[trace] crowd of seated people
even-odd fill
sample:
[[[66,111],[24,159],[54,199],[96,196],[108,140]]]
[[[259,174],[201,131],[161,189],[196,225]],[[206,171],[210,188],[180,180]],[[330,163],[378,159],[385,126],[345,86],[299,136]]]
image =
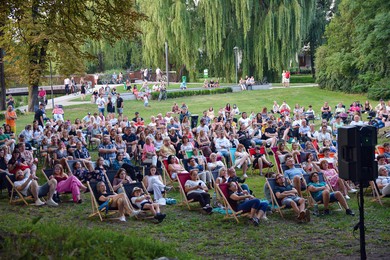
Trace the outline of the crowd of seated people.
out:
[[[249,167],[263,165],[273,166],[264,155],[250,156],[248,149],[264,146],[267,152],[269,147],[277,147],[275,155],[280,163],[285,163],[288,168],[284,173],[286,178],[290,178],[297,193],[301,196],[303,185],[297,176],[321,171],[328,178],[333,189],[337,190],[348,199],[348,191],[354,191],[352,184],[338,177],[336,148],[337,140],[337,129],[347,123],[343,119],[344,113],[352,116],[351,125],[369,124],[361,119],[362,113],[373,113],[384,122],[388,122],[389,107],[382,101],[374,109],[367,101],[363,108],[355,101],[347,110],[341,102],[334,110],[326,101],[321,108],[321,125],[317,127],[310,123],[304,107],[297,103],[292,110],[285,100],[280,107],[275,100],[271,111],[264,107],[260,113],[239,112],[237,105],[230,107],[229,103],[219,109],[211,107],[203,111],[199,125],[193,126],[190,121],[191,115],[187,104],[174,104],[171,111],[153,116],[147,123],[137,111],[134,118],[121,114],[117,116],[113,113],[106,117],[102,111],[78,118],[72,123],[58,116],[46,123],[39,117],[34,120],[32,126],[26,126],[20,135],[0,126],[0,146],[6,147],[0,151],[2,175],[1,181],[4,182],[4,174],[18,174],[23,177],[29,176],[31,183],[35,179],[38,160],[32,151],[33,146],[46,158],[49,166],[66,169],[68,160],[78,159],[82,161],[74,164],[71,172],[57,176],[56,184],[57,191],[59,182],[69,180],[70,184],[58,190],[72,192],[74,202],[81,202],[79,192],[84,190],[86,181],[106,181],[104,173],[110,169],[119,171],[123,168],[128,175],[117,174],[116,192],[120,193],[119,184],[140,180],[134,173],[134,164],[141,164],[150,167],[150,174],[144,181],[149,192],[153,192],[155,200],[160,199],[168,189],[160,177],[154,177],[156,167],[160,169],[162,160],[169,160],[167,169],[173,180],[177,174],[196,170],[198,179],[202,180],[207,187],[211,187],[212,175],[217,174],[217,183],[224,183],[230,179],[241,184],[243,189],[250,193],[250,189],[244,182],[247,177],[246,172]],[[96,146],[99,157],[93,162],[90,153]],[[198,159],[188,161],[189,171],[179,161],[193,157]],[[238,177],[233,166],[243,170],[243,178]],[[231,157],[230,148],[236,148],[234,163]],[[383,156],[390,157],[389,144]],[[302,209],[296,212],[303,219]],[[286,155],[291,155],[293,159],[284,159]],[[379,166],[388,167],[388,161]],[[36,199],[37,206],[42,203]],[[319,158],[319,154],[323,154],[324,158]],[[76,177],[80,182],[72,181]],[[378,162],[383,158],[378,155]],[[62,110],[61,115],[67,119]],[[301,163],[301,168],[295,165]],[[292,147],[288,148],[289,142]]]

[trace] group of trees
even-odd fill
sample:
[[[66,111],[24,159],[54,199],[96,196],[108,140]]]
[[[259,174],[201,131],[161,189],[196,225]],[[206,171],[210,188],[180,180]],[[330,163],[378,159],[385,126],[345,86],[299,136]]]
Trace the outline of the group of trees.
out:
[[[375,99],[384,98],[390,98],[390,1],[376,0],[342,0],[339,6],[339,10],[328,26],[325,33],[326,43],[317,49],[316,56],[316,60],[317,80],[321,87],[333,90],[339,90],[347,92],[368,92],[370,97]]]
[[[84,60],[89,57],[90,53],[84,51],[83,45],[90,40],[113,43],[124,38],[135,38],[140,32],[138,24],[145,19],[144,15],[136,11],[135,2],[127,0],[95,0],[91,1],[79,0],[68,0],[64,1],[54,0],[9,0],[1,2],[0,11],[0,47],[4,49],[6,54],[4,58],[6,66],[5,74],[20,76],[23,81],[28,82],[29,88],[29,111],[33,111],[37,104],[37,95],[40,79],[47,71],[49,62],[53,62],[57,68],[57,72],[63,74],[85,71]],[[6,90],[3,85],[2,92]]]

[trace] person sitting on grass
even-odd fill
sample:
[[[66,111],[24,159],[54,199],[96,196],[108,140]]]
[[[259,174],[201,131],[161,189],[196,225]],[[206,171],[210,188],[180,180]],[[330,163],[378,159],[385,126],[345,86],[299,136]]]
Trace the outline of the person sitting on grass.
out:
[[[188,199],[191,200],[198,201],[201,206],[203,211],[207,214],[212,214],[212,208],[210,205],[210,194],[208,193],[208,189],[205,183],[198,178],[198,171],[193,169],[190,173],[190,175],[191,179],[186,181],[185,185],[185,192],[186,194]]]
[[[165,218],[166,216],[167,215],[160,212],[160,207],[158,203],[152,203],[150,195],[143,194],[142,189],[138,187],[134,187],[131,199],[131,203],[138,208],[142,210],[150,210],[154,217],[158,222],[162,222]]]
[[[256,226],[260,225],[259,224],[259,219],[267,221],[266,212],[268,206],[268,202],[262,202],[258,199],[251,195],[245,190],[241,191],[240,192],[236,182],[229,182],[229,197],[227,198],[234,211],[250,212],[250,217],[251,222]]]
[[[52,206],[59,206],[53,199],[53,195],[55,192],[57,184],[57,181],[54,179],[49,180],[49,181],[40,187],[37,181],[38,177],[34,174],[30,174],[30,170],[24,171],[20,169],[16,171],[15,176],[16,181],[14,183],[15,188],[24,196],[28,196],[32,195],[34,199],[36,206],[41,206],[46,203],[40,200],[40,198],[48,194],[48,198],[46,202],[47,205]]]
[[[88,189],[84,186],[78,178],[70,173],[70,175],[65,174],[62,165],[58,164],[57,163],[54,167],[54,171],[53,175],[50,176],[50,180],[54,178],[57,182],[57,192],[61,193],[66,192],[71,192],[72,194],[73,202],[76,203],[82,203],[82,200],[80,196],[80,190],[84,192]]]
[[[291,185],[286,183],[284,176],[281,174],[277,174],[275,180],[276,178],[276,185],[274,191],[276,197],[280,202],[283,206],[291,207],[297,215],[297,219],[300,223],[304,221],[309,222],[310,220],[310,211],[305,209],[305,201],[303,197],[298,196],[298,191]]]
[[[107,192],[105,182],[101,181],[97,183],[97,197],[99,205],[101,205],[108,201],[110,209],[118,209],[119,211],[119,221],[125,222],[126,221],[125,214],[127,214],[131,216],[135,216],[140,212],[138,211],[133,211],[130,209],[130,205],[127,197],[125,193],[117,194],[113,192]]]
[[[308,184],[308,189],[312,195],[312,196],[316,202],[323,202],[325,208],[324,213],[324,215],[329,215],[330,211],[328,207],[329,203],[329,202],[333,202],[338,201],[341,205],[346,211],[347,216],[348,215],[355,216],[354,212],[350,209],[343,195],[340,191],[332,192],[330,190],[329,186],[324,182],[320,182],[319,179],[318,173],[314,172],[314,173],[310,174],[310,181]]]

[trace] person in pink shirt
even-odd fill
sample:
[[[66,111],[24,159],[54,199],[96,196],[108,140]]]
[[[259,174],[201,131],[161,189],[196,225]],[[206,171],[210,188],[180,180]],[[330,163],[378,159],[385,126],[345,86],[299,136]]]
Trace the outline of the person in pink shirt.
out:
[[[144,147],[143,145],[142,158],[143,163],[152,163],[153,166],[157,166],[157,155],[156,150],[150,137],[146,137]]]
[[[84,193],[87,189],[87,187],[85,187],[77,177],[70,173],[70,175],[65,174],[62,165],[58,164],[54,166],[54,172],[52,176],[50,177],[56,179],[57,183],[57,192],[61,193],[66,192],[70,192],[72,193],[73,201],[76,203],[82,203],[82,201],[80,197],[80,191],[81,189]]]

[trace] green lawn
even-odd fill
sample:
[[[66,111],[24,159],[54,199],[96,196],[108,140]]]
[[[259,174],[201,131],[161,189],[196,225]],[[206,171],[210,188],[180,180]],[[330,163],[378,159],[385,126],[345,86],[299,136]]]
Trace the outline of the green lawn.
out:
[[[340,259],[359,258],[359,231],[353,233],[353,227],[358,221],[358,215],[354,217],[346,216],[343,211],[333,211],[331,216],[323,217],[312,216],[312,222],[308,224],[297,224],[290,210],[285,211],[285,219],[276,214],[269,215],[269,223],[263,223],[258,227],[252,226],[243,218],[238,225],[233,220],[226,221],[221,214],[215,213],[210,216],[201,215],[198,211],[189,211],[184,207],[176,205],[164,207],[168,218],[162,223],[157,225],[144,221],[128,220],[128,223],[108,222],[102,223],[96,219],[87,219],[91,209],[89,194],[84,194],[85,201],[81,206],[70,203],[62,203],[59,208],[15,206],[10,206],[3,191],[3,197],[0,201],[0,239],[6,241],[0,251],[0,258],[7,259],[25,257],[29,258],[48,257],[59,258],[139,258],[150,259],[159,256],[176,256],[180,259],[262,259],[266,258],[277,259]],[[300,88],[278,89],[205,96],[195,96],[159,102],[150,100],[151,107],[144,108],[142,101],[125,101],[125,114],[132,118],[136,110],[148,121],[150,116],[162,112],[169,111],[174,102],[180,104],[185,102],[193,114],[199,114],[212,105],[216,111],[227,103],[237,104],[241,111],[258,112],[265,106],[270,108],[275,99],[280,104],[285,99],[292,108],[296,102],[306,107],[311,104],[317,113],[325,100],[333,107],[341,101],[347,105],[356,100],[365,101],[365,96],[326,91],[315,88]],[[389,210],[390,200],[386,199],[384,207],[370,201],[372,197],[368,193],[365,199],[366,237],[368,258],[385,259],[388,254],[388,247],[390,240]],[[66,117],[73,121],[77,117],[81,118],[89,112],[97,111],[96,105],[88,104],[80,106],[65,107]],[[263,198],[264,177],[250,175],[247,182],[258,198]],[[138,250],[135,255],[130,253],[137,244],[130,238],[134,238],[149,246],[141,250],[153,250],[154,254],[150,253],[142,256]],[[18,117],[18,128],[32,121],[33,114]],[[358,213],[357,199],[352,195],[348,203],[353,210]],[[181,201],[177,190],[169,192],[169,196]],[[31,241],[23,243],[28,238],[43,241],[47,246]],[[130,250],[126,253],[122,248],[118,254],[112,253],[117,247],[121,248],[126,247]],[[58,235],[49,236],[52,240],[46,238],[48,231]],[[26,247],[34,253],[29,256]],[[86,254],[88,247],[91,252],[90,257]],[[118,237],[123,239],[123,243],[119,242]]]

